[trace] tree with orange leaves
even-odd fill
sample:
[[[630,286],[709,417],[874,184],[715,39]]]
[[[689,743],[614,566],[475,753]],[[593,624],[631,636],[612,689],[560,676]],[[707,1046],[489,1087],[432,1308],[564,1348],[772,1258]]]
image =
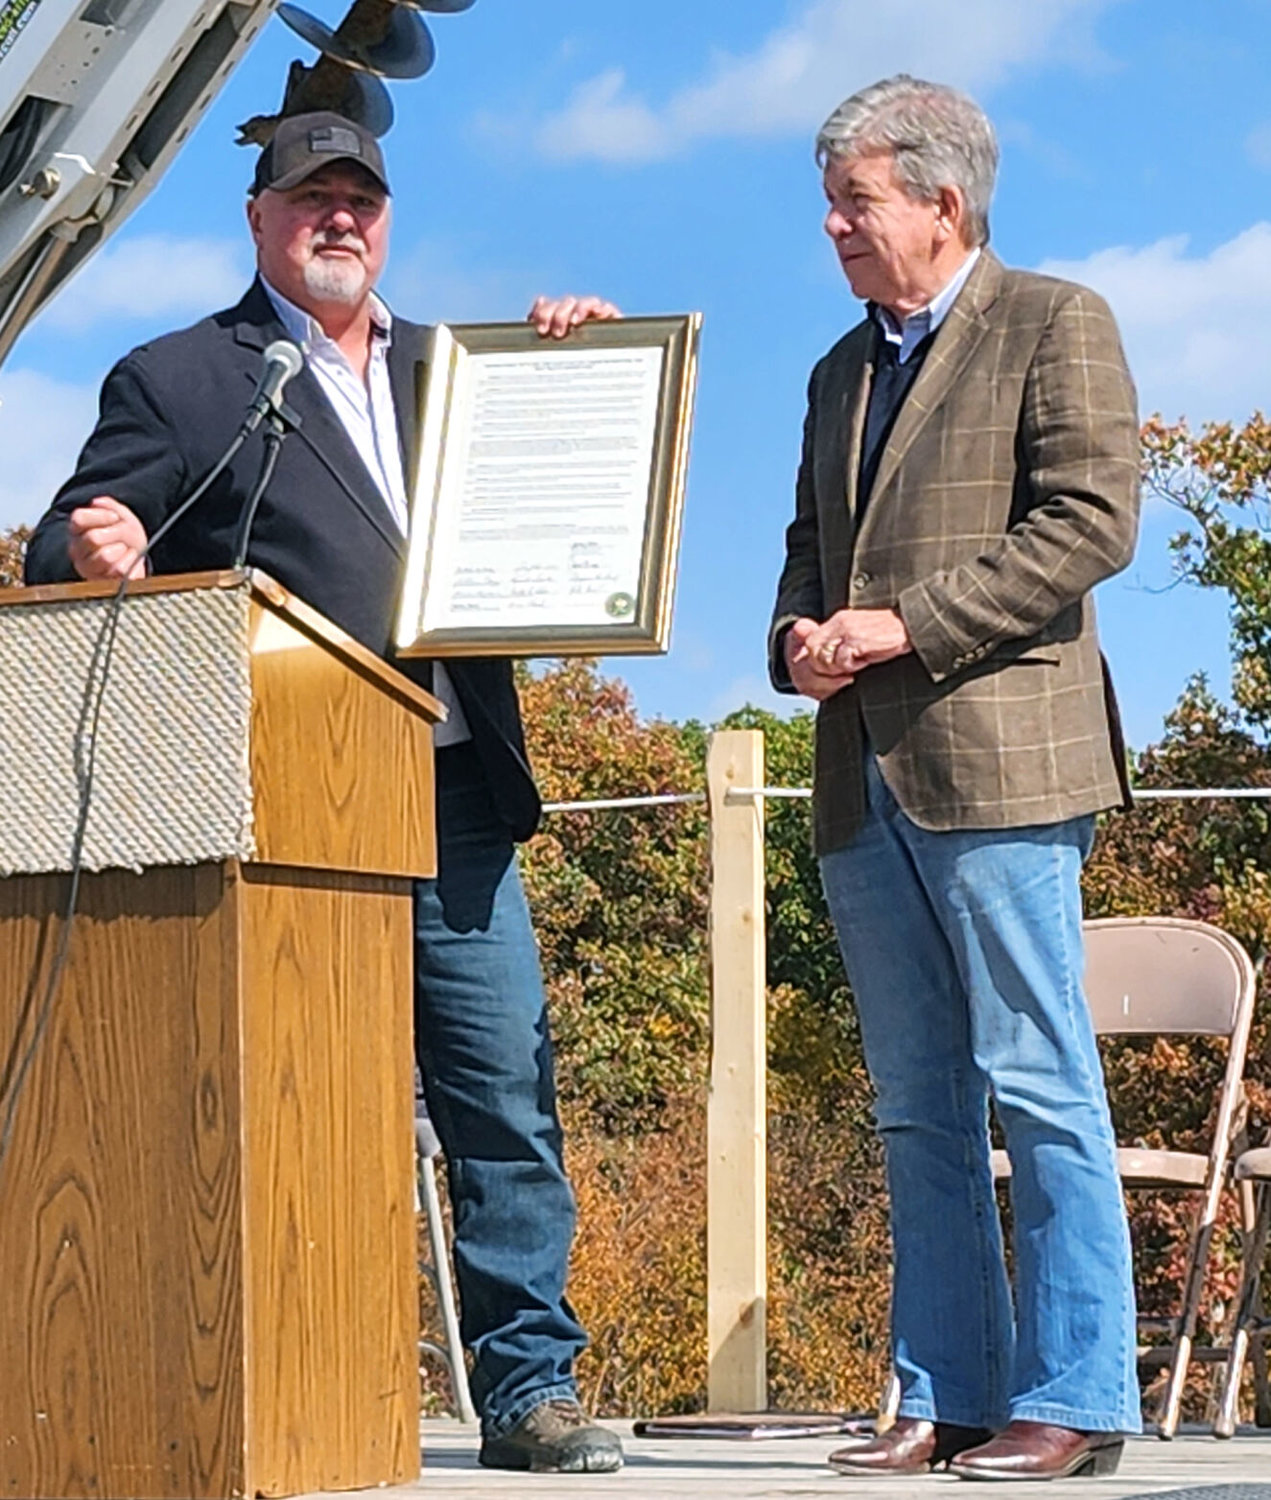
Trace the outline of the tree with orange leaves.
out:
[[[26,542],[30,534],[29,528],[20,527],[14,530],[0,533],[0,588],[19,586],[22,582],[22,566]]]

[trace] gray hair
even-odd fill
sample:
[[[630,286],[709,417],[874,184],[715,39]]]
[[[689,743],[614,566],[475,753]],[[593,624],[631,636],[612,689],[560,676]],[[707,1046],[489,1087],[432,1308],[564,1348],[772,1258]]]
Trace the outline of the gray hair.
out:
[[[968,211],[967,230],[976,245],[989,242],[988,212],[996,176],[999,154],[995,131],[981,108],[968,96],[948,86],[924,81],[902,73],[868,86],[849,97],[831,114],[819,133],[816,145],[817,163],[824,169],[831,159],[885,152],[892,154],[897,179],[912,199],[932,203],[944,187],[957,187],[964,193]]]

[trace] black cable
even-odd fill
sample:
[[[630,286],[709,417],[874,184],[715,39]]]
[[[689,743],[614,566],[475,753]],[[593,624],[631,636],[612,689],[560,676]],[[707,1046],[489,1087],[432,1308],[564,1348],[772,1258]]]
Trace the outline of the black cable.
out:
[[[17,1065],[5,1078],[8,1096],[0,1131],[0,1176],[8,1155],[18,1107],[28,1076],[48,1027],[67,963],[83,870],[84,845],[91,807],[100,720],[123,603],[131,576],[121,579],[96,641],[90,662],[75,738],[76,773],[79,784],[79,804],[71,849],[68,893],[59,938],[30,1039]],[[159,543],[223,473],[257,425],[249,413],[228,448],[197,487],[151,536],[133,563],[144,562]],[[257,483],[260,495],[273,471],[283,430],[275,418],[265,439],[268,445],[275,426],[279,432],[262,465],[263,483]],[[17,1052],[25,1009],[10,1051],[10,1060]],[[0,1101],[6,1090],[0,1089]]]
[[[172,529],[175,525],[208,490],[241,449],[253,429],[245,422],[240,428],[229,446],[210,472],[195,490],[156,531],[139,554],[136,561],[143,561],[149,557],[155,547]]]
[[[234,550],[232,566],[235,572],[241,570],[245,564],[251,530],[259,504],[273,475],[286,431],[282,421],[276,413],[270,412],[268,419],[268,424],[264,439],[265,453],[256,483],[245,504],[241,515]]]
[[[10,1081],[8,1102],[0,1132],[0,1174],[7,1157],[19,1102],[29,1073],[50,1020],[54,1002],[68,958],[82,872],[84,843],[91,803],[99,721],[121,611],[120,607],[128,581],[125,577],[114,598],[111,609],[95,644],[75,739],[76,773],[80,786],[80,802],[71,850],[70,886],[59,939],[31,1038]],[[92,690],[100,662],[101,672],[95,699]],[[87,747],[83,739],[86,723],[88,727]]]

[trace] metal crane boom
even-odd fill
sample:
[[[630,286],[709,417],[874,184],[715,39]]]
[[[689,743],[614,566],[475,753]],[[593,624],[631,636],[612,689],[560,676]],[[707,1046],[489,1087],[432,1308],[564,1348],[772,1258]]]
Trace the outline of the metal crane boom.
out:
[[[332,29],[296,4],[270,0],[0,0],[0,365],[34,315],[143,200],[276,8],[287,25],[321,53],[315,65],[291,64],[280,114],[255,116],[241,127],[240,142],[265,145],[280,117],[318,108],[336,109],[383,135],[392,124],[393,107],[380,78],[416,78],[429,70],[436,52],[420,11],[451,15],[470,9],[476,0],[354,0],[338,27]]]
[[[23,328],[72,273],[145,198],[275,8],[279,0],[0,0],[0,363],[6,357]]]

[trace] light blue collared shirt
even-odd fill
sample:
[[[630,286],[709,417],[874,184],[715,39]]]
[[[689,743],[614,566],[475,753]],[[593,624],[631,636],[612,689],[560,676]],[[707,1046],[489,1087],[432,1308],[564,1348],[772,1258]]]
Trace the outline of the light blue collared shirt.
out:
[[[980,256],[980,247],[975,247],[950,281],[926,306],[900,320],[888,309],[879,305],[876,309],[879,323],[885,339],[898,347],[897,362],[903,365],[921,342],[938,328],[947,316]]]

